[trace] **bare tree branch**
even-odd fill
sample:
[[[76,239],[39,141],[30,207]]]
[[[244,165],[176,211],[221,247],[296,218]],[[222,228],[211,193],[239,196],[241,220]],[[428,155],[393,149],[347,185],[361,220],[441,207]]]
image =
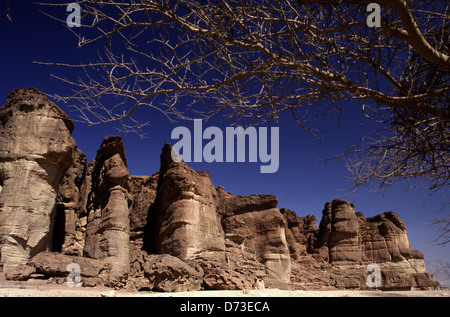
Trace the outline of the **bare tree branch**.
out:
[[[102,96],[116,96],[130,101],[116,114],[106,107],[90,108],[109,112],[106,117],[96,117],[87,122],[94,124],[123,120],[130,117],[137,106],[148,106],[167,114],[185,116],[177,107],[182,100],[189,100],[193,113],[201,112],[208,117],[227,111],[231,117],[258,122],[276,120],[281,111],[311,113],[309,106],[324,111],[313,111],[320,117],[331,110],[340,111],[336,101],[371,102],[395,109],[412,109],[426,113],[445,122],[450,121],[450,110],[444,105],[450,89],[449,85],[429,86],[427,90],[413,93],[411,89],[417,79],[407,75],[411,48],[424,60],[446,72],[448,71],[448,55],[444,53],[448,27],[448,6],[427,3],[415,4],[412,8],[403,0],[377,1],[386,8],[381,29],[369,29],[365,24],[365,6],[372,1],[326,1],[310,0],[297,2],[281,1],[255,3],[234,1],[212,2],[183,1],[179,2],[145,0],[128,3],[114,1],[80,0],[83,10],[83,25],[88,31],[78,34],[80,47],[102,42],[106,45],[104,55],[98,63],[71,65],[64,63],[53,64],[82,69],[86,79],[63,79],[78,88],[77,93],[66,100],[86,100],[99,107]],[[431,45],[419,28],[420,21],[428,22],[431,18],[442,25],[428,23],[428,34],[441,33],[440,47]],[[112,49],[114,39],[122,40],[127,53],[126,59],[116,56]],[[310,131],[307,121],[316,119],[297,114],[295,119]],[[391,83],[386,88],[380,89],[380,83]],[[442,100],[436,103],[428,103],[429,99]],[[328,105],[321,108],[317,102]],[[151,69],[140,65],[152,65]],[[421,13],[426,7],[427,15]],[[166,102],[159,103],[162,96]],[[447,10],[441,13],[436,9]]]
[[[5,0],[6,7],[7,11],[7,17],[12,24],[13,22],[11,12],[9,2],[9,0]]]
[[[356,145],[344,153],[356,187],[371,182],[379,182],[379,189],[386,189],[394,183],[403,180],[423,182],[420,186],[432,191],[448,190],[450,163],[450,66],[449,53],[450,31],[450,5],[448,1],[364,0],[298,0],[246,1],[242,0],[212,1],[133,0],[128,2],[91,0],[80,0],[83,27],[75,31],[79,46],[95,46],[103,48],[96,62],[77,64],[52,61],[45,64],[62,66],[70,70],[68,76],[54,76],[75,87],[75,93],[70,96],[56,96],[67,102],[75,103],[81,119],[90,124],[121,122],[124,131],[138,131],[142,126],[134,115],[137,107],[147,107],[163,114],[170,120],[185,119],[201,116],[206,119],[222,114],[233,123],[260,124],[276,121],[282,112],[289,112],[300,126],[319,139],[313,123],[331,114],[345,112],[350,103],[356,104],[367,118],[378,123],[380,128],[364,138]],[[381,28],[371,28],[366,25],[367,4],[377,2],[382,8]],[[111,97],[117,102],[111,106]]]

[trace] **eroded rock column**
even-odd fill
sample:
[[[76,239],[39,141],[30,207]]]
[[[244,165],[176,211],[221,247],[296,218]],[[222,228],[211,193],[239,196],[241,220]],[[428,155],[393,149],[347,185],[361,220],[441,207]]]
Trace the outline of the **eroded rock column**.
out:
[[[170,254],[184,260],[206,260],[218,263],[225,263],[225,251],[224,233],[222,228],[215,201],[216,190],[212,183],[207,172],[196,172],[183,162],[177,163],[171,160],[171,146],[166,144],[161,155],[161,169],[158,184],[158,192],[155,202],[157,206],[155,215],[157,252],[161,254]]]
[[[51,249],[52,235],[52,228],[55,215],[55,200],[59,185],[66,171],[71,163],[71,158],[76,145],[71,135],[73,124],[69,117],[43,94],[35,89],[27,89],[19,88],[8,95],[6,103],[0,110],[0,181],[2,188],[0,195],[0,238],[1,258],[5,272],[27,262],[34,254]]]
[[[124,152],[122,139],[117,136],[105,137],[95,159],[95,163],[90,164],[92,176],[92,187],[87,208],[88,212],[88,222],[86,230],[86,237],[84,255],[91,258],[101,259],[111,264],[110,283],[115,284],[125,282],[130,268],[129,245],[130,225],[129,216],[132,199],[131,194],[131,181]]]

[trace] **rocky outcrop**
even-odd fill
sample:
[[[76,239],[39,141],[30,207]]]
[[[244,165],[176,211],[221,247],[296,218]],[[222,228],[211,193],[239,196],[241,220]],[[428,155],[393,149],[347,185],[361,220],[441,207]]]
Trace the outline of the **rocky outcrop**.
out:
[[[379,266],[382,277],[380,289],[388,289],[434,288],[438,286],[436,279],[426,272],[424,257],[422,253],[411,248],[404,223],[395,212],[385,212],[374,217],[366,218],[361,212],[355,213],[353,204],[344,200],[333,200],[330,204],[326,202],[315,246],[317,259],[328,262],[335,267],[339,267],[347,278],[339,279],[345,288],[362,288],[367,287],[366,281],[368,265],[373,263]]]
[[[54,226],[52,251],[59,252],[69,255],[83,256],[83,252],[86,235],[87,215],[86,206],[88,194],[87,187],[87,179],[90,179],[90,175],[87,175],[87,160],[85,155],[81,150],[77,149],[73,152],[72,160],[72,164],[67,171],[59,187],[58,195],[56,201],[56,205],[57,211]]]
[[[2,188],[0,196],[0,248],[1,258],[5,271],[26,263],[30,258],[40,252],[50,250],[52,245],[52,228],[56,214],[55,201],[60,183],[71,163],[71,158],[76,146],[71,134],[74,127],[69,117],[43,94],[35,89],[26,89],[20,88],[9,94],[6,103],[0,110],[0,184]]]
[[[274,195],[254,195],[247,197],[228,195],[223,195],[222,201],[224,213],[222,222],[226,238],[248,250],[255,256],[256,261],[263,264],[265,272],[269,278],[284,282],[290,282],[290,254],[286,239],[286,222],[279,210],[275,208],[277,206],[278,200]]]
[[[286,238],[291,257],[296,261],[305,255],[314,253],[318,232],[317,221],[316,217],[312,215],[308,215],[305,217],[300,217],[292,210],[285,208],[281,208],[280,211],[284,217],[287,225]]]
[[[147,222],[149,215],[149,209],[153,204],[156,197],[159,172],[151,176],[132,176],[132,188],[133,206],[130,215],[130,239],[135,244],[142,248],[144,241],[144,235],[145,231],[148,227]],[[155,247],[154,246],[149,248],[153,251]]]
[[[343,200],[334,200],[330,203],[327,203],[323,211],[323,216],[319,226],[319,243],[320,247],[328,248],[328,259],[330,263],[350,261],[355,262],[361,261],[361,255],[362,255],[358,238],[359,226],[358,220],[355,213],[353,204]]]
[[[95,162],[92,166],[91,187],[87,210],[88,214],[84,252],[85,256],[96,259],[102,259],[111,264],[111,281],[115,283],[122,282],[128,275],[130,263],[129,252],[129,246],[130,224],[129,217],[132,200],[131,193],[132,181],[127,166],[122,139],[116,135],[104,138],[96,157]]]
[[[160,170],[151,176],[130,176],[122,139],[117,136],[105,136],[94,160],[87,164],[86,156],[78,149],[70,136],[73,126],[68,116],[35,89],[19,89],[12,93],[0,113],[0,263],[8,279],[23,280],[39,276],[63,283],[74,267],[79,269],[83,286],[104,285],[138,290],[185,291],[204,289],[232,290],[271,287],[287,289],[317,289],[370,288],[371,267],[379,268],[382,289],[426,289],[439,287],[437,281],[426,271],[423,254],[411,248],[405,225],[396,213],[390,212],[367,218],[360,212],[356,212],[353,204],[344,200],[334,200],[325,204],[320,225],[312,215],[300,217],[294,211],[284,208],[278,209],[278,198],[273,195],[236,196],[212,184],[209,173],[196,171],[185,163],[172,161],[172,146],[166,143],[162,149]]]
[[[154,289],[159,291],[170,292],[197,291],[202,288],[203,281],[202,277],[204,273],[196,270],[178,258],[167,254],[163,254],[161,255],[150,255],[145,257],[144,276],[149,280],[149,289]]]
[[[202,259],[213,262],[225,263],[225,247],[224,234],[215,202],[216,191],[210,180],[208,173],[194,171],[185,163],[172,161],[171,152],[172,146],[166,144],[161,155],[161,168],[158,181],[157,195],[155,202],[154,214],[157,254],[170,254],[186,261]]]

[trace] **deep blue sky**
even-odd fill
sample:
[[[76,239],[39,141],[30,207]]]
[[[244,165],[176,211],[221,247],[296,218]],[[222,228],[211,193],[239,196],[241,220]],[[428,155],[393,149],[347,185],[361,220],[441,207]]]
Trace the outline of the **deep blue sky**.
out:
[[[323,146],[296,124],[290,116],[282,116],[278,125],[280,129],[280,166],[278,172],[273,174],[259,174],[260,163],[189,163],[195,170],[209,170],[214,185],[223,185],[227,191],[240,195],[259,194],[275,194],[279,199],[279,208],[285,207],[293,210],[300,216],[314,214],[320,223],[323,204],[336,198],[343,198],[353,202],[357,211],[362,211],[367,218],[385,211],[396,211],[406,224],[412,247],[424,253],[426,260],[439,259],[450,261],[449,247],[436,246],[433,241],[438,235],[436,228],[425,224],[434,218],[444,218],[448,213],[448,208],[442,211],[443,195],[428,196],[428,192],[413,190],[405,192],[401,184],[394,185],[386,193],[372,192],[373,186],[361,189],[349,196],[344,195],[351,184],[345,181],[350,175],[341,160],[322,162],[317,159],[331,158],[352,145],[371,128],[362,124],[361,109],[355,105],[347,105],[338,125],[337,117],[330,117],[320,122],[322,132]],[[53,20],[37,11],[42,7],[25,0],[10,1],[13,24],[7,20],[4,1],[0,1],[0,55],[2,63],[0,70],[0,104],[4,103],[8,93],[19,87],[34,87],[48,94],[69,94],[70,86],[51,78],[50,74],[64,75],[66,69],[36,64],[32,61],[53,62],[76,62],[94,60],[92,53],[95,48],[77,48],[77,40],[64,24]],[[178,124],[192,129],[192,123],[181,122],[173,125],[158,113],[150,111],[141,111],[140,117],[153,124],[146,129],[149,138],[143,141],[134,134],[123,135],[129,168],[132,175],[150,175],[159,170],[159,156],[164,142],[171,142],[170,133]],[[89,160],[94,158],[104,136],[118,134],[113,125],[90,127],[83,123],[76,123],[73,135],[80,149],[85,152]],[[51,11],[63,20],[67,17],[64,7]],[[66,104],[58,103],[74,120],[77,116]]]

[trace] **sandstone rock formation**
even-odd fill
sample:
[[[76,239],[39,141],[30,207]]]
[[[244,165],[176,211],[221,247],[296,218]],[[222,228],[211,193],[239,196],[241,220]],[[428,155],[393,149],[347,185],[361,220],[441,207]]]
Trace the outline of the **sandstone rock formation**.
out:
[[[71,163],[76,144],[71,135],[73,124],[69,117],[43,94],[34,89],[18,89],[9,94],[5,104],[0,110],[0,183],[2,187],[0,198],[0,241],[2,261],[5,271],[24,264],[33,256],[40,252],[50,250],[52,243],[52,227],[56,214],[55,201],[60,183]]]
[[[201,289],[203,283],[202,272],[196,270],[178,258],[167,254],[154,255],[146,256],[144,270],[144,276],[149,280],[149,289],[155,289],[159,291],[172,292],[197,291]]]
[[[172,161],[171,154],[171,146],[166,143],[161,156],[161,168],[158,181],[157,195],[155,201],[155,228],[157,252],[161,254],[170,254],[186,261],[195,260],[200,258],[221,263],[225,261],[225,248],[224,235],[215,201],[216,190],[212,184],[208,173],[196,172],[183,162],[177,163]]]
[[[84,180],[90,179],[90,175],[87,175],[87,160],[85,155],[81,150],[75,149],[72,158],[72,164],[68,169],[59,187],[59,191],[56,201],[56,206],[57,210],[54,227],[52,251],[61,252],[65,254],[82,256],[85,242],[85,234],[87,222],[87,214],[86,207],[88,194],[87,181]]]
[[[127,277],[130,265],[129,250],[129,243],[130,227],[129,216],[132,199],[131,194],[131,178],[127,166],[122,139],[116,136],[105,137],[96,156],[95,162],[92,166],[91,183],[91,189],[88,201],[87,211],[88,215],[84,251],[85,256],[96,259],[103,259],[111,265],[111,280],[115,282],[121,281]]]
[[[271,195],[236,196],[212,184],[209,173],[195,171],[183,162],[174,162],[171,157],[172,147],[167,143],[162,150],[160,170],[150,176],[132,176],[129,172],[122,139],[117,136],[105,137],[94,160],[87,164],[86,157],[70,136],[73,126],[69,118],[41,93],[34,89],[19,89],[11,94],[0,112],[0,263],[8,279],[25,280],[37,275],[63,283],[73,267],[79,267],[83,286],[104,285],[138,290],[183,291],[206,289],[230,290],[269,287],[292,289],[368,288],[368,264],[377,264],[381,273],[381,289],[426,289],[439,287],[434,277],[426,271],[422,252],[411,249],[405,225],[396,213],[390,211],[367,219],[361,212],[355,212],[353,204],[344,200],[334,200],[325,204],[320,225],[312,215],[300,217],[294,211],[284,208],[278,209],[278,197]]]
[[[290,254],[286,239],[286,222],[283,216],[276,207],[279,199],[272,195],[254,195],[247,197],[229,195],[222,199],[225,211],[222,221],[226,238],[248,250],[253,254],[256,261],[264,265],[264,269],[268,277],[274,279],[284,282],[290,282]]]

